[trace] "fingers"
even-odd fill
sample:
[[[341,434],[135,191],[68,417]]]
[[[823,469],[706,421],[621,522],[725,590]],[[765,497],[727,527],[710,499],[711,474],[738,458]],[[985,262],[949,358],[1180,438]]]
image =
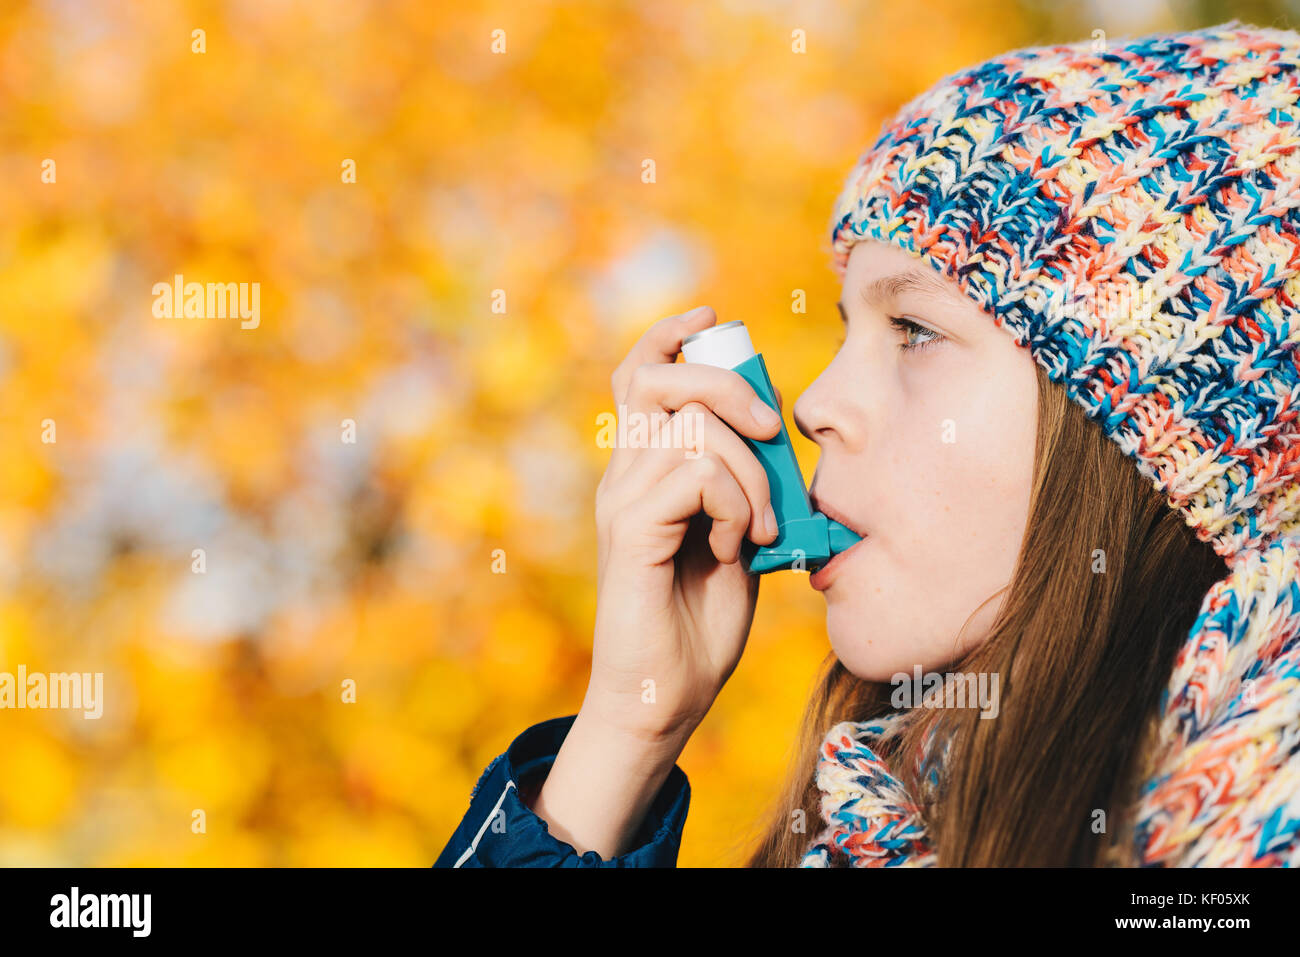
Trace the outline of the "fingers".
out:
[[[685,461],[689,461],[707,453],[715,455],[721,460],[745,495],[751,518],[746,534],[758,544],[770,544],[777,536],[774,511],[770,530],[765,519],[771,504],[770,484],[765,469],[753,452],[737,434],[701,403],[692,401],[683,406],[673,417],[680,424],[665,423],[653,447],[643,451],[624,476],[617,496],[625,502],[633,502],[648,494],[662,480]]]
[[[644,540],[658,548],[652,560],[663,561],[672,557],[680,546],[691,517],[702,510],[713,519],[708,541],[710,549],[719,562],[730,565],[738,561],[744,537],[751,520],[750,507],[743,491],[719,455],[705,451],[699,458],[682,461],[636,505],[626,510],[621,520],[627,523],[626,531],[635,535],[638,527],[651,530]]]
[[[651,413],[657,411],[678,410],[693,401],[700,403],[740,432],[755,439],[770,439],[780,431],[780,417],[739,373],[710,365],[683,363],[671,365],[645,365],[634,372],[626,404],[629,412]]]
[[[691,334],[714,324],[717,317],[710,306],[701,306],[684,313],[664,318],[653,324],[633,347],[611,376],[611,387],[616,406],[625,404],[629,385],[633,374],[640,366],[647,364],[673,364],[681,348],[682,339]]]
[[[767,404],[744,378],[734,371],[701,364],[682,363],[677,364],[645,364],[635,370],[630,380],[625,403],[619,414],[627,418],[629,443],[616,447],[611,457],[610,471],[616,478],[625,471],[649,442],[644,440],[631,449],[634,437],[658,433],[673,413],[694,401],[738,431],[754,439],[771,439],[780,432],[781,416]],[[633,431],[639,424],[640,432]]]

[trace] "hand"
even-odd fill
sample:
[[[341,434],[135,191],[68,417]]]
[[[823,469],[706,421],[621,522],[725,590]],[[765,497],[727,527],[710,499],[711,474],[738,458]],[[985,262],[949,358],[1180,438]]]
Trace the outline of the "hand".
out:
[[[619,730],[653,741],[673,739],[684,745],[739,662],[752,622],[761,577],[749,574],[739,556],[743,538],[769,545],[778,535],[774,520],[769,529],[770,493],[764,466],[731,427],[755,439],[770,439],[780,431],[779,413],[769,421],[756,416],[754,403],[771,411],[739,373],[707,365],[675,362],[683,338],[718,321],[711,307],[659,320],[642,336],[610,378],[620,417],[644,416],[660,425],[645,432],[656,437],[639,448],[615,448],[597,490],[598,590],[592,671],[583,709]],[[638,422],[631,417],[626,431],[632,435]],[[695,417],[689,429],[681,416]]]

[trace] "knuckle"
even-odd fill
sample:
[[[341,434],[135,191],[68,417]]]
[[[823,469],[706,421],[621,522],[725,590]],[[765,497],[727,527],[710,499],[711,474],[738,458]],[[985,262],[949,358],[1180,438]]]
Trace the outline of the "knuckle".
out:
[[[734,519],[738,527],[742,528],[749,525],[752,517],[752,510],[748,501],[742,493],[736,496],[736,512]]]
[[[744,399],[746,406],[751,398],[757,396],[757,393],[753,386],[741,375],[733,370],[727,370],[729,374],[728,379],[730,390],[738,397]]]
[[[650,367],[646,364],[641,364],[632,370],[628,378],[628,396],[640,395],[645,389],[647,385],[647,378],[650,374]]]
[[[722,469],[722,464],[717,454],[709,450],[704,450],[699,457],[692,460],[692,467],[701,481],[711,482],[719,475]]]

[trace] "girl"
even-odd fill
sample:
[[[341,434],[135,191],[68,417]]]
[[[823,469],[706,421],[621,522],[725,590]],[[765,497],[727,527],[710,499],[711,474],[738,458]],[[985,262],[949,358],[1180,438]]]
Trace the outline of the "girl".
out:
[[[904,106],[849,175],[830,232],[845,338],[839,353],[793,407],[796,426],[822,449],[811,492],[817,508],[864,537],[809,578],[826,600],[830,655],[806,714],[791,775],[748,862],[757,866],[1107,865],[1284,866],[1300,864],[1300,437],[1300,309],[1300,35],[1230,23],[1189,33],[1146,36],[1105,50],[1086,43],[1019,50],[952,75]],[[684,338],[718,321],[707,306],[654,324],[612,375],[619,414],[699,415],[697,447],[616,448],[597,491],[598,599],[591,678],[580,713],[530,727],[483,771],[467,814],[435,866],[673,866],[690,794],[676,759],[740,659],[760,585],[739,560],[741,540],[774,541],[764,470],[739,437],[772,438],[779,421],[735,372],[674,361]]]

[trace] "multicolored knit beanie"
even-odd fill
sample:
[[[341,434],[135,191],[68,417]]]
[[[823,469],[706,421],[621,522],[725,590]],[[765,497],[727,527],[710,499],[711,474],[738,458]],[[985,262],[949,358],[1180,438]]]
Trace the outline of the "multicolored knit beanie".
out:
[[[1300,34],[1231,22],[1206,29],[1113,42],[1098,50],[1089,42],[1017,50],[949,76],[905,105],[855,166],[838,201],[831,230],[835,273],[843,280],[852,244],[867,237],[901,246],[959,285],[1080,404],[1227,563],[1225,577],[1207,593],[1161,698],[1159,732],[1137,810],[1132,859],[1144,866],[1300,866],[1300,424],[1300,90]],[[817,771],[826,828],[813,839],[802,865],[827,866],[840,853],[854,866],[928,866],[937,863],[917,807],[880,755],[905,713],[872,722],[842,722],[826,735]],[[1125,309],[1099,309],[1098,288],[1122,292]]]

